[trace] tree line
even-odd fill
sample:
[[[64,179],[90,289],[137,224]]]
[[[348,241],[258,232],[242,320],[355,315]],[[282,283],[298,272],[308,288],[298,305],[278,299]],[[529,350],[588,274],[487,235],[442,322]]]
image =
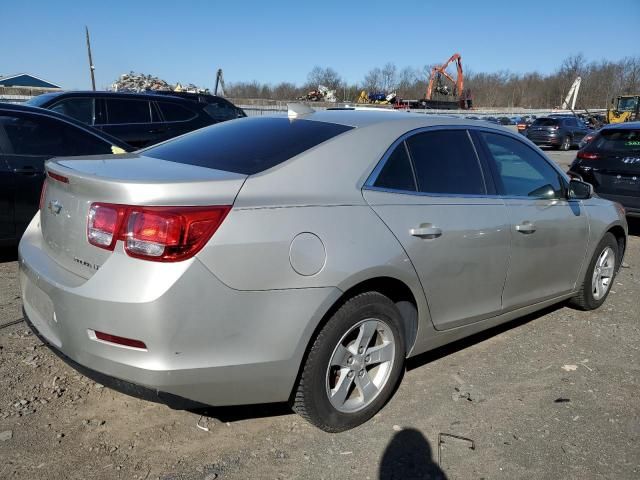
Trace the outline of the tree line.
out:
[[[464,89],[470,89],[475,107],[556,108],[562,103],[576,77],[580,76],[582,81],[576,105],[576,109],[593,108],[606,108],[613,97],[621,94],[640,93],[640,56],[625,57],[617,61],[603,60],[590,62],[581,54],[568,56],[555,71],[549,74],[534,72],[517,74],[506,70],[492,73],[464,71]],[[257,82],[239,82],[227,84],[226,93],[231,98],[286,100],[296,99],[321,85],[335,90],[339,101],[355,102],[361,91],[395,93],[399,99],[422,99],[425,95],[432,65],[426,65],[422,68],[410,67],[398,68],[392,61],[368,71],[360,83],[347,83],[337,71],[330,67],[315,66],[309,73],[305,84],[299,85],[289,82],[282,82],[274,85]]]

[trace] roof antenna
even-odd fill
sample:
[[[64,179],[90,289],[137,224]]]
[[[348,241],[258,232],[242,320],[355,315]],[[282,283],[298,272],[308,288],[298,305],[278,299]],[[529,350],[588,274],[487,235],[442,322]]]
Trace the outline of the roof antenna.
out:
[[[287,105],[288,109],[287,115],[289,119],[293,119],[297,118],[314,113],[315,110],[308,106],[301,103],[290,103]]]

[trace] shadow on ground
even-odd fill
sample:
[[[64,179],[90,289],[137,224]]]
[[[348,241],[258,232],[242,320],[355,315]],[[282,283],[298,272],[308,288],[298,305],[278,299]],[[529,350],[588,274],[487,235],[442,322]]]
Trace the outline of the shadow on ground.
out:
[[[631,218],[627,218],[629,232],[628,230],[629,235],[638,236],[640,236],[640,218]]]
[[[16,261],[18,260],[18,251],[17,247],[0,247],[0,263],[6,263]]]
[[[385,449],[380,463],[379,480],[403,480],[407,479],[436,480],[447,480],[446,475],[434,461],[432,450],[429,442],[420,431],[411,428],[407,428],[395,434]]]

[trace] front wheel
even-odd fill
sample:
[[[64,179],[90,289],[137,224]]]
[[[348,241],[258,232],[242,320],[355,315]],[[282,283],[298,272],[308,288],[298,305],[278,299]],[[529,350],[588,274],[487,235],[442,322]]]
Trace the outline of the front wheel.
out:
[[[338,432],[353,428],[365,422],[380,410],[393,393],[403,371],[405,348],[400,313],[391,300],[378,292],[368,292],[356,296],[344,303],[332,316],[317,336],[310,349],[293,397],[293,409],[311,423],[328,432]]]
[[[604,302],[610,292],[618,267],[619,260],[618,253],[618,244],[613,234],[607,233],[602,239],[596,249],[585,274],[581,288],[576,296],[570,300],[570,304],[582,310],[591,310],[599,308]]]

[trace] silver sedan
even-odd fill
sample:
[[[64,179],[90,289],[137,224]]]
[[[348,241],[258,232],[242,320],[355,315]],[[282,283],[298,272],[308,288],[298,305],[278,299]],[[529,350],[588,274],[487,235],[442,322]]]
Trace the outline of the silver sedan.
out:
[[[405,359],[564,300],[583,310],[598,308],[607,297],[625,251],[627,228],[623,207],[594,196],[590,185],[570,179],[525,138],[488,123],[403,113],[329,110],[284,118],[257,118],[237,120],[206,128],[129,155],[50,160],[40,209],[22,239],[19,250],[25,318],[47,343],[77,367],[164,398],[180,398],[214,406],[289,401],[295,411],[323,430],[334,432],[352,428],[372,417],[390,398],[402,375]]]

